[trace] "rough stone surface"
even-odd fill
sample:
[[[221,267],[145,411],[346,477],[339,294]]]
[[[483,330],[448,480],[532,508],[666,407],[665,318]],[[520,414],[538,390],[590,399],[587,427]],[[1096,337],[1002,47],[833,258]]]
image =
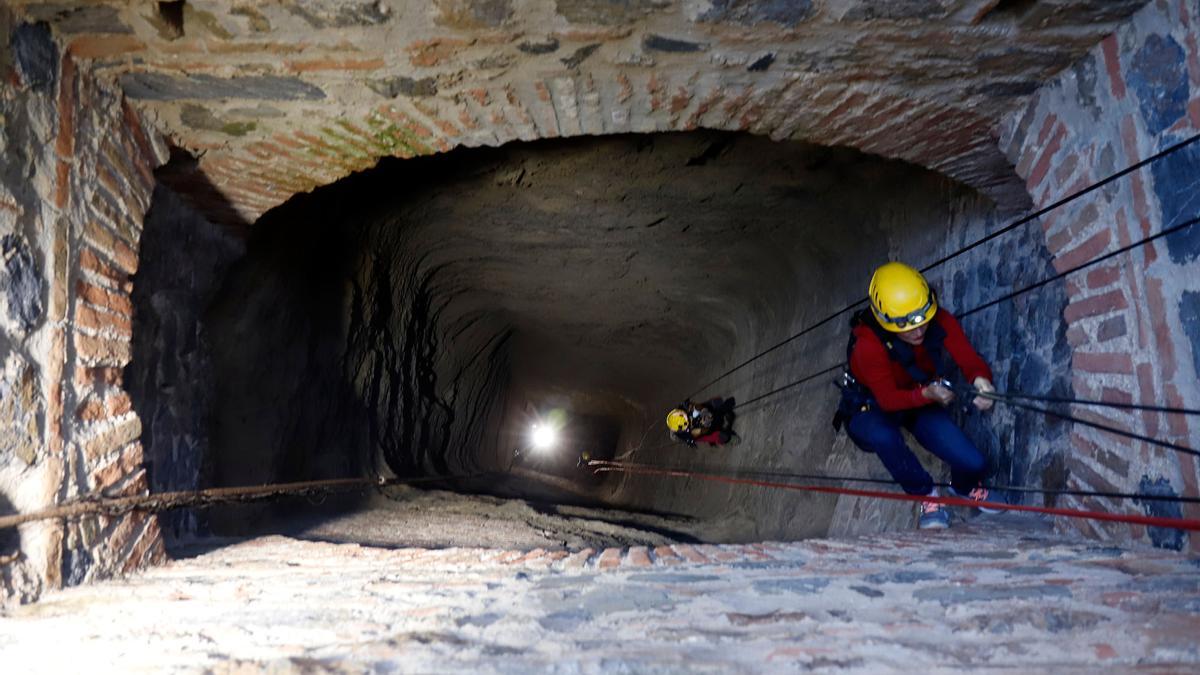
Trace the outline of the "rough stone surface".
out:
[[[709,0],[539,0],[439,0],[425,5],[384,1],[291,0],[256,6],[237,0],[184,4],[178,31],[153,7],[111,1],[20,6],[30,20],[45,20],[68,42],[67,49],[118,81],[178,147],[203,156],[196,169],[212,189],[183,190],[211,219],[234,225],[247,223],[288,198],[374,165],[380,157],[426,155],[458,147],[567,136],[710,128],[849,147],[935,169],[981,191],[1009,210],[1029,204],[1020,182],[994,145],[994,127],[1014,105],[1123,22],[1145,0],[1090,0],[1033,7],[925,0],[844,2]],[[258,100],[276,101],[285,111],[244,134],[229,134],[223,125],[190,123],[181,112],[199,100],[215,107],[244,108]],[[86,15],[97,20],[93,32],[80,32]],[[1150,68],[1162,54],[1147,54]]]
[[[1200,16],[1195,2],[1179,0],[1149,4],[1069,71],[1046,85],[1004,125],[1001,141],[1038,205],[1046,205],[1200,132],[1200,91],[1196,86]],[[1067,304],[1061,315],[1072,363],[1071,397],[1200,408],[1200,381],[1195,376],[1193,342],[1188,326],[1186,298],[1200,290],[1197,260],[1200,231],[1196,225],[1066,277]],[[1040,225],[1055,269],[1063,273],[1096,257],[1200,216],[1195,190],[1200,172],[1200,152],[1191,146],[1044,216]],[[1113,492],[1145,487],[1193,495],[1200,484],[1200,468],[1195,457],[1073,424],[1064,468],[1067,487]],[[1135,414],[1075,407],[1070,412],[1088,421],[1196,448],[1197,429],[1195,418],[1146,412]],[[1188,534],[1134,530],[1157,545],[1197,547],[1200,543]],[[1126,526],[1071,524],[1094,536],[1124,538],[1132,534]],[[1071,497],[1060,501],[1099,509],[1103,502]],[[1200,518],[1198,505],[1183,505],[1182,515]]]
[[[49,26],[44,23],[25,23],[16,27],[11,37],[11,47],[17,69],[26,85],[37,91],[48,91],[53,89],[57,80],[58,60],[58,49],[51,35]]]
[[[4,266],[0,273],[0,289],[4,289],[8,320],[22,332],[29,332],[39,323],[43,315],[43,300],[44,284],[41,272],[33,258],[28,246],[18,238],[12,235],[8,235],[0,239],[0,251],[4,259]]]
[[[920,266],[999,226],[987,201],[929,172],[848,151],[711,132],[684,135],[549,142],[395,162],[288,204],[255,225],[248,255],[233,270],[208,315],[217,390],[210,429],[212,477],[221,486],[337,475],[357,467],[384,467],[401,475],[507,470],[525,441],[531,416],[563,407],[581,444],[589,424],[607,425],[615,431],[592,455],[699,468],[876,476],[884,468],[828,426],[837,397],[825,378],[740,411],[741,447],[699,453],[666,441],[661,413],[715,374],[861,296],[871,269],[891,252]],[[583,449],[572,440],[551,454],[518,459],[523,468],[576,481],[586,495],[616,504],[706,518],[712,541],[811,536],[912,526],[911,505],[865,503],[643,478],[595,480],[575,466]],[[1066,352],[1056,348],[1063,291],[1052,284],[1017,308],[969,319],[968,329],[1004,379],[1036,391],[1061,389]],[[1049,260],[1037,254],[1035,233],[983,248],[935,277],[951,309],[965,309],[1047,274]],[[728,378],[712,393],[751,398],[843,359],[846,323],[838,320],[779,356]],[[1057,428],[1001,413],[969,422],[1001,483],[1025,481],[1034,438],[1057,439]],[[860,200],[862,185],[872,185],[873,200]]]
[[[269,537],[226,546],[117,581],[51,593],[36,605],[11,609],[0,617],[0,650],[7,664],[25,671],[67,668],[81,659],[136,670],[299,671],[318,663],[324,671],[616,672],[953,671],[1002,668],[1028,672],[1145,669],[1186,672],[1200,664],[1194,637],[1200,625],[1200,592],[1194,559],[1151,549],[1106,549],[1051,533],[1020,520],[992,519],[968,530],[847,540],[711,548],[717,559],[691,563],[657,553],[646,567],[616,548],[619,564],[603,567],[600,554],[586,555],[584,565],[571,565],[566,550],[387,549]],[[879,572],[900,566],[921,574],[908,578],[874,579]],[[974,551],[977,558],[946,558],[946,549]]]
[[[244,242],[196,214],[169,189],[157,187],[146,220],[140,249],[142,261],[131,300],[134,308],[132,362],[124,372],[131,403],[143,421],[142,443],[146,446],[150,488],[157,493],[200,488],[210,432],[208,421],[214,393],[212,360],[204,314],[232,262],[244,253]],[[193,512],[177,511],[162,515],[164,532],[173,537],[205,531]]]
[[[157,100],[205,100],[235,98],[245,100],[269,100],[274,101],[319,100],[325,98],[324,91],[299,79],[268,76],[251,76],[220,78],[208,75],[174,76],[155,73],[139,73],[121,77],[123,93],[134,99]]]

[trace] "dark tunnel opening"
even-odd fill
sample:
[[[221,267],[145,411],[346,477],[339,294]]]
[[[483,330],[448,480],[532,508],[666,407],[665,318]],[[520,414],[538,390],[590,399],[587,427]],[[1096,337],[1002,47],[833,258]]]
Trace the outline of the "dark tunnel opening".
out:
[[[724,369],[859,296],[871,268],[885,259],[922,259],[996,219],[990,201],[928,170],[843,149],[706,131],[533,142],[406,160],[385,159],[374,169],[299,196],[262,216],[243,245],[224,234],[188,235],[186,255],[154,252],[178,246],[183,219],[175,197],[161,188],[148,222],[135,301],[140,309],[131,390],[153,444],[175,438],[170,458],[157,451],[152,477],[160,489],[185,487],[187,470],[200,485],[224,486],[364,475],[458,478],[441,486],[466,492],[674,514],[696,519],[700,538],[718,541],[824,536],[841,516],[835,499],[593,475],[579,462],[582,455],[657,463],[828,470],[865,464],[827,425],[834,399],[824,381],[739,410],[742,446],[693,450],[670,443],[662,417],[683,397]],[[726,380],[705,395],[737,395],[744,400],[844,355],[844,326],[838,323]],[[246,532],[270,511],[237,506],[174,524],[219,533]],[[192,267],[191,316],[163,319],[166,280]],[[982,258],[932,280],[960,304],[979,292],[974,277]],[[180,351],[170,333],[188,322],[198,326],[192,360],[174,358],[178,381],[163,388],[164,352]],[[564,436],[549,452],[530,447],[530,432],[551,410],[565,415]],[[190,445],[179,448],[179,426],[188,427]],[[177,400],[191,386],[186,413]]]

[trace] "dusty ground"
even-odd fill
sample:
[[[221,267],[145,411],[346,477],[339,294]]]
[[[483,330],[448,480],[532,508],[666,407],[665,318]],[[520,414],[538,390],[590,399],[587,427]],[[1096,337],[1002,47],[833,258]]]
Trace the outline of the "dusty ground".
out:
[[[509,499],[406,487],[393,487],[371,496],[361,509],[328,518],[320,515],[297,518],[287,524],[287,532],[296,538],[334,542],[358,543],[375,546],[440,548],[469,547],[527,550],[538,548],[603,548],[613,546],[651,546],[681,542],[697,542],[701,524],[691,518],[556,504],[549,501]]]
[[[307,541],[277,536],[258,538],[159,567],[125,580],[68,589],[0,616],[0,660],[6,672],[274,672],[688,673],[695,672],[957,672],[994,669],[1015,672],[1195,672],[1200,666],[1200,560],[1156,549],[1125,549],[1065,538],[1035,519],[987,516],[944,532],[907,532],[839,541],[821,540],[784,544],[612,548],[603,551],[383,548]]]

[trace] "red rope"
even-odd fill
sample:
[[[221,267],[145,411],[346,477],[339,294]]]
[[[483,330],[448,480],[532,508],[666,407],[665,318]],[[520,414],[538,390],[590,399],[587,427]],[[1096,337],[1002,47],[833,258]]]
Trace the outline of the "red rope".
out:
[[[957,497],[934,497],[868,490],[821,486],[810,486],[682,471],[629,466],[613,462],[593,462],[596,472],[621,472],[633,474],[670,476],[765,487],[903,501],[923,502],[930,501],[951,506],[975,507],[982,505],[992,509],[1039,513],[1067,517],[1137,524],[1149,526],[1195,531],[1200,531],[1200,520],[1151,516],[1118,514],[1094,511],[1009,504],[998,502],[979,502]]]

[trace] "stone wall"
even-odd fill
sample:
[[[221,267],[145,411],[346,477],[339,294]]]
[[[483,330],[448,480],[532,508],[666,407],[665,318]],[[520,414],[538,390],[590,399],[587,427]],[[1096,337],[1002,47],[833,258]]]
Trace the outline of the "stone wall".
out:
[[[130,495],[146,489],[139,420],[122,385],[122,369],[130,360],[132,275],[138,270],[138,239],[154,182],[152,168],[164,161],[166,149],[119,93],[81,73],[71,52],[62,50],[45,25],[14,22],[6,9],[0,9],[0,148],[0,245],[4,250],[0,283],[0,503],[6,511],[30,512],[89,494]],[[28,601],[47,588],[118,574],[162,557],[157,521],[141,514],[115,518],[89,518],[65,523],[48,521],[22,526],[16,535],[6,531],[0,558],[0,596],[5,601]]]
[[[1038,205],[1047,205],[1200,131],[1200,8],[1190,0],[1156,0],[1069,70],[1040,89],[1003,127],[1002,144]],[[1197,310],[1200,294],[1200,229],[1197,225],[1067,277],[1069,303],[1061,315],[1072,354],[1072,391],[1076,397],[1200,408],[1200,325]],[[1200,215],[1200,147],[1194,145],[1047,215],[1040,224],[1056,270],[1060,271]],[[1198,495],[1197,458],[1074,424],[1065,456],[1070,488]],[[1200,447],[1200,425],[1184,416],[1074,406],[1071,413],[1089,421],[1190,446]],[[1177,548],[1200,545],[1180,531],[1073,521],[1069,526],[1102,538],[1150,538],[1156,545]],[[1106,511],[1136,510],[1161,515],[1200,517],[1200,507],[1155,503],[1131,504],[1100,499],[1070,499],[1064,505]]]
[[[191,490],[202,486],[206,459],[210,448],[210,416],[214,405],[215,375],[212,363],[211,338],[204,312],[218,292],[233,261],[245,253],[244,239],[208,222],[175,193],[160,184],[155,188],[141,238],[140,265],[132,296],[134,310],[132,360],[125,371],[126,384],[133,406],[144,423],[141,439],[145,449],[150,489],[155,492]],[[177,510],[158,515],[168,540],[203,532],[203,511]],[[171,170],[169,164],[160,174]]]

